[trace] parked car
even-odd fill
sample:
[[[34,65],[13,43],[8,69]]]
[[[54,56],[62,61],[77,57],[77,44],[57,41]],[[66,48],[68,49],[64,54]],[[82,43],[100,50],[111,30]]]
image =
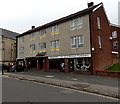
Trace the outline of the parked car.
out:
[[[8,64],[8,65],[10,68],[15,65],[16,65],[16,62],[11,62],[9,63]]]
[[[13,65],[10,69],[11,72],[19,72],[24,71],[24,66],[20,65]]]
[[[10,72],[10,70],[9,66],[8,66],[5,64],[0,64],[0,70],[1,70],[5,71]]]

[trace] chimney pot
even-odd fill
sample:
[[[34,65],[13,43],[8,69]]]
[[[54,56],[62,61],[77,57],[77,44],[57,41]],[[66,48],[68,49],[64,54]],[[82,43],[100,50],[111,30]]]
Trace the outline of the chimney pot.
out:
[[[88,2],[88,7],[90,7],[94,5],[94,2],[90,2],[89,4]]]
[[[33,29],[36,27],[34,26],[30,27]]]

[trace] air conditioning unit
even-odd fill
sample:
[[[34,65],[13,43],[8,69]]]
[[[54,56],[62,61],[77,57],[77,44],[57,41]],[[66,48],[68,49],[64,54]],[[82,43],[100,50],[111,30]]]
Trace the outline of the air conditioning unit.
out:
[[[112,37],[109,37],[110,40],[112,40]]]

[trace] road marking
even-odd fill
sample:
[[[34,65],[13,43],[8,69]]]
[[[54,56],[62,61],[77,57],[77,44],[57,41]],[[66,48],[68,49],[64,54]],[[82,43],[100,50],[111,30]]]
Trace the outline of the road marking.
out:
[[[117,98],[115,98],[107,96],[97,94],[89,92],[82,91],[74,89],[64,87],[50,84],[39,82],[35,82],[33,78],[32,80],[30,79],[31,80],[27,79],[29,78],[25,79],[22,80],[16,77],[16,78],[9,76],[3,76],[5,77],[13,79],[18,80],[24,81],[31,82],[38,84],[45,85],[57,88],[66,89],[64,90],[69,90],[82,93],[89,94],[101,97],[114,100],[119,101],[119,99]]]

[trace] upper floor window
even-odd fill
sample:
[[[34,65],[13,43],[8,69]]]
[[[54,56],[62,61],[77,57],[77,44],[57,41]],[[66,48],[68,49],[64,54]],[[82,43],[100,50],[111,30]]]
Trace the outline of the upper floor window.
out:
[[[101,36],[98,36],[98,43],[100,50],[102,47]]]
[[[23,36],[21,37],[20,38],[20,42],[24,42],[24,36]]]
[[[112,38],[117,38],[117,31],[112,31]]]
[[[72,37],[71,40],[71,42],[72,48],[76,48],[77,46],[77,38],[76,37]]]
[[[40,35],[42,35],[46,34],[46,29],[42,29],[41,31],[40,29]]]
[[[59,40],[57,40],[49,42],[51,43],[50,46],[52,48],[58,48],[59,46]]]
[[[98,29],[101,29],[100,18],[101,17],[97,17],[97,23]]]
[[[84,42],[83,35],[79,35],[81,36],[78,36],[78,47],[83,47]]]
[[[39,45],[39,49],[46,49],[46,43],[40,43]]]
[[[21,53],[19,54],[24,53],[24,47],[20,47],[19,51]]]
[[[28,36],[31,38],[35,37],[35,35],[36,34],[32,33]]]
[[[113,41],[113,49],[117,49],[118,47],[118,41],[116,40],[117,41]]]
[[[34,51],[35,49],[35,44],[31,45],[30,46],[30,51]]]
[[[70,23],[71,30],[78,29],[83,27],[83,18],[82,17],[78,17],[78,18],[71,20]]]
[[[72,48],[75,48],[80,47],[78,48],[83,47],[84,43],[84,39],[83,35],[78,36],[72,37],[71,38],[71,44]]]
[[[59,25],[58,24],[56,25],[51,27],[51,32],[55,32],[59,31]]]

